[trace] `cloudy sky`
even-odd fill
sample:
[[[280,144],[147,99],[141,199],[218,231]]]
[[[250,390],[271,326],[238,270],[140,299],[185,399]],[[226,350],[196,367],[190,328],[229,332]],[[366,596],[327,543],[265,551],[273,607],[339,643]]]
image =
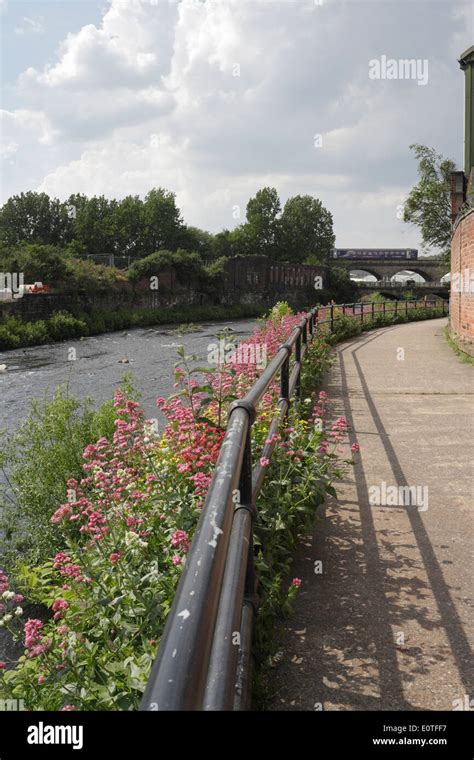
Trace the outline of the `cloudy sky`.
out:
[[[338,247],[419,247],[419,233],[396,217],[401,203],[416,180],[416,165],[408,146],[414,142],[430,145],[463,166],[464,77],[456,58],[474,42],[473,3],[462,0],[151,0],[0,0],[3,96],[1,106],[2,169],[1,202],[21,191],[40,190],[63,199],[73,192],[119,197],[145,193],[155,185],[174,191],[186,222],[214,231],[232,227],[244,219],[246,202],[262,185],[276,186],[282,199],[305,192],[320,198],[333,214]],[[370,78],[371,62],[385,59],[418,61],[420,77],[408,78]]]

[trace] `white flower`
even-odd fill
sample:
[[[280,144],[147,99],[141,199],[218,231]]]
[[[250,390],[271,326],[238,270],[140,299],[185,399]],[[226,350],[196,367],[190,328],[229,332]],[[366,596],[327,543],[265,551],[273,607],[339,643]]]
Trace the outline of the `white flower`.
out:
[[[9,622],[11,619],[12,621],[12,615],[8,613],[8,614],[5,615],[3,619],[4,623]]]
[[[23,614],[23,608],[19,606],[15,609],[14,615],[15,613],[15,616],[19,616]]]
[[[2,594],[2,598],[6,600],[8,600],[12,599],[15,595],[16,594],[12,591],[6,591]]]

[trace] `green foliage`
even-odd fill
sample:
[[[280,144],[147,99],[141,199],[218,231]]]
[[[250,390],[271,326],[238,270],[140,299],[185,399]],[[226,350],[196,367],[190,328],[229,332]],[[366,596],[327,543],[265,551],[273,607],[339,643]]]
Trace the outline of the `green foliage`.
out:
[[[307,195],[302,196],[298,195],[287,200],[284,207],[280,222],[281,228],[280,254],[282,259],[289,262],[304,262],[312,264],[323,263],[328,259],[335,242],[335,236],[333,230],[333,219],[331,214],[322,204],[320,200]]]
[[[322,293],[325,297],[325,301],[333,300],[337,303],[346,303],[355,302],[356,286],[351,280],[349,271],[344,267],[340,267],[332,265],[328,267],[326,275],[323,281],[324,289]]]
[[[144,241],[143,248],[146,254],[161,250],[177,250],[183,230],[183,224],[179,209],[177,208],[175,194],[162,188],[154,188],[146,195],[143,207],[143,237]]]
[[[272,308],[264,318],[264,320],[275,322],[279,322],[282,317],[291,315],[294,313],[292,309],[286,301],[278,301]]]
[[[102,311],[94,309],[87,312],[79,312],[73,315],[64,311],[56,314],[48,320],[31,323],[12,317],[7,318],[0,326],[0,351],[10,350],[26,346],[37,345],[73,337],[87,336],[136,327],[146,327],[165,324],[180,324],[210,320],[236,319],[261,316],[264,311],[263,306],[247,304],[238,304],[227,306],[184,306],[158,310],[154,309],[124,307],[119,309]]]
[[[0,244],[10,246],[17,246],[23,243],[36,243],[44,245],[62,246],[67,244],[72,238],[72,223],[67,211],[67,204],[60,203],[58,199],[52,199],[45,193],[29,192],[10,197],[0,210]]]
[[[165,250],[158,251],[142,259],[135,262],[128,270],[128,277],[133,283],[145,278],[156,276],[161,272],[168,269],[173,269],[176,273],[178,280],[183,284],[195,283],[205,275],[205,270],[199,254],[190,252],[179,248],[176,252]]]
[[[443,309],[441,304],[435,307],[426,307],[410,308],[406,314],[404,304],[399,306],[397,313],[393,310],[395,302],[393,300],[388,307],[385,316],[381,311],[375,314],[373,319],[370,313],[365,313],[363,323],[357,314],[355,319],[353,316],[345,316],[341,313],[336,313],[334,321],[334,329],[332,333],[327,333],[326,338],[329,343],[334,344],[358,335],[373,328],[394,324],[400,324],[408,322],[437,318],[443,316]]]
[[[283,210],[276,188],[264,187],[248,200],[246,211],[246,222],[231,231],[225,230],[214,235],[204,230],[184,224],[173,193],[161,188],[153,188],[143,200],[138,196],[128,196],[120,200],[97,196],[88,197],[79,193],[73,194],[64,202],[51,198],[47,194],[31,192],[11,197],[0,210],[0,245],[13,249],[30,244],[59,247],[64,258],[83,259],[88,257],[105,264],[111,255],[135,262],[159,252],[188,252],[205,261],[239,255],[264,255],[281,261],[314,263],[326,260],[334,243],[331,213],[321,205],[321,201],[308,195],[288,199]],[[56,284],[65,282],[65,272],[48,272],[44,276],[46,281]],[[30,249],[39,260],[45,251]]]
[[[215,237],[215,244],[226,255],[264,255],[284,262],[318,264],[326,261],[335,242],[332,215],[322,204],[320,200],[307,195],[303,196],[298,195],[288,199],[282,212],[279,196],[275,188],[266,187],[259,191],[247,204],[247,221],[231,232],[224,231]]]
[[[370,303],[382,303],[388,299],[385,296],[378,292],[375,292],[370,294],[367,300]]]
[[[70,396],[66,387],[59,387],[53,397],[32,401],[30,412],[18,431],[10,435],[4,431],[0,465],[7,477],[7,484],[0,489],[0,529],[4,534],[1,544],[2,563],[12,569],[18,556],[33,563],[45,561],[55,549],[60,547],[62,540],[56,525],[50,523],[50,518],[64,500],[67,480],[72,477],[81,477],[83,463],[82,452],[89,442],[103,436],[112,436],[114,429],[114,412],[112,403],[108,402],[95,411],[91,399],[79,401]]]
[[[57,287],[62,285],[67,281],[69,269],[69,258],[64,250],[52,245],[28,244],[23,243],[17,247],[6,246],[0,249],[0,271],[19,272],[24,273],[25,283],[41,282],[52,287]]]
[[[281,211],[281,205],[276,188],[265,187],[257,192],[255,196],[248,201],[246,212],[247,222],[245,226],[245,231],[250,248],[254,254],[266,255],[271,258],[275,258],[279,242],[279,223],[278,216]]]
[[[451,212],[450,189],[450,175],[456,168],[454,161],[444,158],[433,149],[419,144],[414,144],[409,147],[413,150],[418,163],[419,182],[411,191],[404,205],[403,220],[419,227],[422,234],[424,247],[439,247],[448,262],[451,240]]]

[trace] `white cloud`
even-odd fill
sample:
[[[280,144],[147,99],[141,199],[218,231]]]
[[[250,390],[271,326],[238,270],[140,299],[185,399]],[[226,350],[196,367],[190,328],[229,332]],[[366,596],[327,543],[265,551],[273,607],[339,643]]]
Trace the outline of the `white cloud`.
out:
[[[45,30],[44,27],[44,21],[43,17],[31,18],[26,16],[22,18],[22,25],[15,27],[15,33],[18,35],[43,34]]]
[[[112,0],[99,26],[87,25],[64,39],[56,59],[42,69],[27,67],[18,81],[18,93],[27,107],[12,114],[5,145],[10,159],[17,162],[16,188],[22,181],[27,190],[36,176],[38,188],[62,197],[76,191],[120,197],[132,193],[143,194],[158,184],[175,191],[187,222],[214,229],[236,224],[231,210],[238,204],[244,217],[247,198],[264,185],[276,185],[284,201],[289,195],[306,192],[318,196],[333,213],[341,245],[414,245],[416,233],[396,219],[396,208],[416,177],[416,168],[407,146],[412,142],[426,142],[447,153],[462,140],[462,118],[452,139],[454,114],[462,112],[462,80],[450,48],[461,27],[450,6],[440,3],[427,26],[424,2],[405,4],[328,2],[320,7],[311,0],[275,3],[210,0],[204,3],[158,0]],[[368,79],[368,60],[381,55],[430,59],[430,82],[424,88],[411,81],[381,82]],[[37,164],[31,172],[22,170],[28,157]],[[314,147],[314,134],[322,134],[322,148]],[[467,13],[464,2],[453,9]],[[25,113],[34,114],[27,129]]]

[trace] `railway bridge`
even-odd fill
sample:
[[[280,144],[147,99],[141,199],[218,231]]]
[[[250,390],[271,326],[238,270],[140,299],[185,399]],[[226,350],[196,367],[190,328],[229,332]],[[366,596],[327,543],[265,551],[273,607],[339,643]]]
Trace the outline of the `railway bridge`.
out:
[[[426,259],[412,259],[408,260],[399,258],[395,259],[355,258],[339,258],[334,261],[334,265],[351,270],[360,270],[368,273],[374,276],[379,281],[389,280],[398,273],[404,271],[411,271],[420,275],[427,283],[439,282],[449,271],[449,266],[440,260]]]

